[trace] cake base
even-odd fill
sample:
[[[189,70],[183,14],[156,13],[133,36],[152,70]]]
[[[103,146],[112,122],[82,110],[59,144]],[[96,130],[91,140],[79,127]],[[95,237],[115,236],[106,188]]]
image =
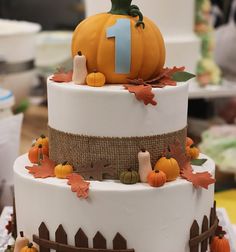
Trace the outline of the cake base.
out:
[[[38,179],[34,179],[24,167],[30,164],[26,155],[17,158],[14,166],[15,180],[15,189],[17,220],[18,230],[23,230],[26,235],[31,238],[33,234],[38,235],[38,229],[41,223],[45,223],[50,233],[50,239],[54,240],[54,234],[60,224],[62,224],[68,237],[68,244],[74,245],[74,237],[80,227],[89,238],[89,247],[92,247],[92,240],[98,230],[106,238],[107,244],[107,248],[112,248],[112,241],[118,231],[127,241],[127,248],[134,248],[136,252],[154,252],[158,251],[173,252],[189,252],[190,229],[194,220],[195,220],[201,225],[204,215],[209,216],[214,200],[214,187],[212,184],[208,190],[202,189],[195,189],[192,184],[182,179],[167,183],[163,187],[157,188],[150,187],[148,184],[139,183],[134,185],[124,185],[117,181],[92,181],[90,186],[89,197],[87,200],[77,198],[76,194],[72,193],[70,188],[67,184],[67,180],[61,180],[56,178]],[[215,164],[209,157],[208,160],[202,167],[193,167],[195,171],[207,171],[214,175],[215,169]],[[200,158],[207,158],[203,154]]]

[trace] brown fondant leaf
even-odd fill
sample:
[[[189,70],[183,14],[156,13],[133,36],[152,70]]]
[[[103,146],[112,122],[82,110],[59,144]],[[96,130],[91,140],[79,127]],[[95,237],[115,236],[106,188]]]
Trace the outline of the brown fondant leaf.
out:
[[[123,86],[131,92],[135,94],[137,99],[144,102],[145,105],[149,104],[156,105],[157,105],[157,103],[154,99],[154,95],[155,96],[152,92],[152,88],[163,88],[166,86],[176,86],[177,82],[172,78],[174,74],[183,72],[185,69],[185,67],[175,67],[173,68],[164,68],[159,74],[159,75],[154,78],[153,79],[144,81],[144,80],[140,78],[136,79],[127,79],[127,80],[129,84]],[[179,79],[181,78],[176,78]]]
[[[129,84],[138,85],[145,85],[146,83],[143,79],[139,78],[137,79],[127,79],[127,80]]]
[[[73,71],[71,70],[67,72],[66,73],[65,69],[61,68],[59,69],[58,70],[56,73],[55,72],[51,79],[52,81],[60,83],[67,82],[71,82],[72,80]]]
[[[175,143],[169,146],[170,152],[172,157],[176,159],[180,167],[180,174],[182,178],[187,180],[190,182],[197,188],[201,187],[207,189],[209,185],[215,183],[215,180],[209,172],[195,173],[194,173],[192,168],[190,159],[188,158],[179,141],[176,141]]]
[[[71,185],[71,188],[72,192],[76,192],[77,196],[77,197],[86,199],[87,197],[88,199],[89,187],[90,183],[84,180],[84,179],[81,175],[74,173],[71,174],[67,176],[68,180],[68,185]]]
[[[218,225],[216,231],[215,232],[215,236],[225,235],[226,233],[226,231],[224,231],[222,226]]]
[[[139,101],[143,101],[145,105],[151,104],[155,106],[157,103],[154,99],[155,95],[152,92],[152,87],[150,86],[140,85],[136,86],[132,85],[124,85],[124,86],[130,93],[134,93],[136,97]]]
[[[149,84],[164,83],[162,84],[168,83],[165,85],[169,85],[168,82],[172,80],[171,85],[173,85],[173,81],[174,82],[176,86],[176,82],[171,79],[171,77],[174,73],[179,72],[181,72],[185,70],[185,67],[175,67],[173,68],[164,68],[160,73],[158,76],[151,80],[146,81],[147,84]]]
[[[111,178],[117,177],[116,176],[116,169],[114,169],[112,165],[111,166],[107,160],[98,160],[100,161],[93,162],[86,165],[80,167],[79,170],[79,174],[81,174],[85,180],[97,180],[101,181],[103,180],[105,175],[107,176],[107,175]]]
[[[7,231],[8,235],[12,233],[13,229],[13,224],[11,220],[9,220],[7,225],[5,227]]]
[[[55,175],[54,171],[55,165],[54,161],[50,160],[47,156],[44,155],[40,165],[26,166],[26,169],[28,169],[29,173],[33,175],[36,178],[42,178],[55,177]]]

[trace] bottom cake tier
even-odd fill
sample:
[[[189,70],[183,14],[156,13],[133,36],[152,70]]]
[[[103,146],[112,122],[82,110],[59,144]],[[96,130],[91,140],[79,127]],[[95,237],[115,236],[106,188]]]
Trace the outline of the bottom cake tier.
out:
[[[166,183],[163,187],[153,188],[146,184],[140,183],[133,185],[124,185],[117,181],[91,181],[88,199],[78,199],[67,184],[67,180],[61,180],[56,178],[36,179],[24,168],[30,164],[26,155],[17,158],[14,166],[15,180],[15,190],[17,221],[18,231],[24,231],[25,235],[31,239],[33,235],[36,243],[46,246],[46,251],[52,247],[59,251],[76,251],[73,246],[81,247],[98,248],[100,252],[109,249],[117,249],[124,251],[149,252],[189,252],[190,229],[196,219],[201,231],[204,215],[209,219],[209,223],[214,200],[214,185],[210,186],[208,190],[194,188],[192,184],[182,179]],[[200,167],[193,166],[194,171],[209,171],[214,177],[215,165],[212,160],[202,155],[202,157],[208,159],[206,163]],[[68,246],[58,245],[58,243],[72,245]],[[80,251],[93,251],[84,249]]]

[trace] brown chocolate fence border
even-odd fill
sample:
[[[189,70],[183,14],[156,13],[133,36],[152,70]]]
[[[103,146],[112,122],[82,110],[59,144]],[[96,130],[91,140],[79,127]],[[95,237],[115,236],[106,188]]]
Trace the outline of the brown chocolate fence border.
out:
[[[201,233],[199,225],[195,219],[193,223],[190,230],[190,239],[189,244],[190,248],[190,252],[199,252],[199,246],[201,250],[201,252],[206,252],[208,249],[208,244],[210,244],[213,237],[218,226],[219,221],[217,217],[216,210],[216,202],[214,202],[214,205],[212,209],[211,207],[210,217],[204,216],[202,223],[201,229]]]
[[[98,231],[93,238],[93,248],[89,248],[89,244],[87,235],[83,231],[81,228],[77,232],[74,237],[75,246],[68,245],[67,238],[67,234],[64,229],[62,225],[59,225],[55,233],[55,241],[50,241],[50,234],[48,229],[44,222],[42,222],[38,230],[39,234],[37,235],[33,235],[33,241],[39,245],[40,252],[50,252],[50,249],[56,250],[58,252],[135,252],[135,249],[127,249],[127,242],[123,236],[119,233],[116,234],[113,240],[113,249],[107,249],[107,244],[106,240],[102,234]]]

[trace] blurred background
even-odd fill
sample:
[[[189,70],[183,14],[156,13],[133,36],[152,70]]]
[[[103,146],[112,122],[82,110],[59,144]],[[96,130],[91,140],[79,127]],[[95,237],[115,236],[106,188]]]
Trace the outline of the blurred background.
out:
[[[47,77],[62,66],[67,69],[72,69],[72,62],[70,48],[72,33],[77,24],[87,16],[102,11],[106,11],[110,3],[100,0],[100,4],[95,4],[95,0],[0,0],[0,177],[2,181],[0,185],[1,206],[12,204],[12,168],[14,160],[18,155],[27,152],[33,140],[43,134],[47,135],[47,105],[46,82]],[[191,13],[188,26],[192,29],[191,37],[196,45],[185,58],[197,57],[190,62],[192,70],[197,74],[197,79],[191,85],[189,95],[189,134],[199,145],[202,151],[214,159],[217,165],[217,173],[216,196],[219,206],[226,208],[231,222],[236,224],[236,164],[235,160],[236,154],[236,0],[195,0],[194,9],[184,10]],[[172,24],[158,19],[152,11],[145,8],[145,15],[152,16],[162,30],[162,25],[169,55],[167,54],[169,64],[175,64],[176,57],[171,34],[165,33]],[[142,0],[139,5],[146,3]],[[158,4],[156,0],[152,4]],[[177,59],[181,61],[181,56]]]

